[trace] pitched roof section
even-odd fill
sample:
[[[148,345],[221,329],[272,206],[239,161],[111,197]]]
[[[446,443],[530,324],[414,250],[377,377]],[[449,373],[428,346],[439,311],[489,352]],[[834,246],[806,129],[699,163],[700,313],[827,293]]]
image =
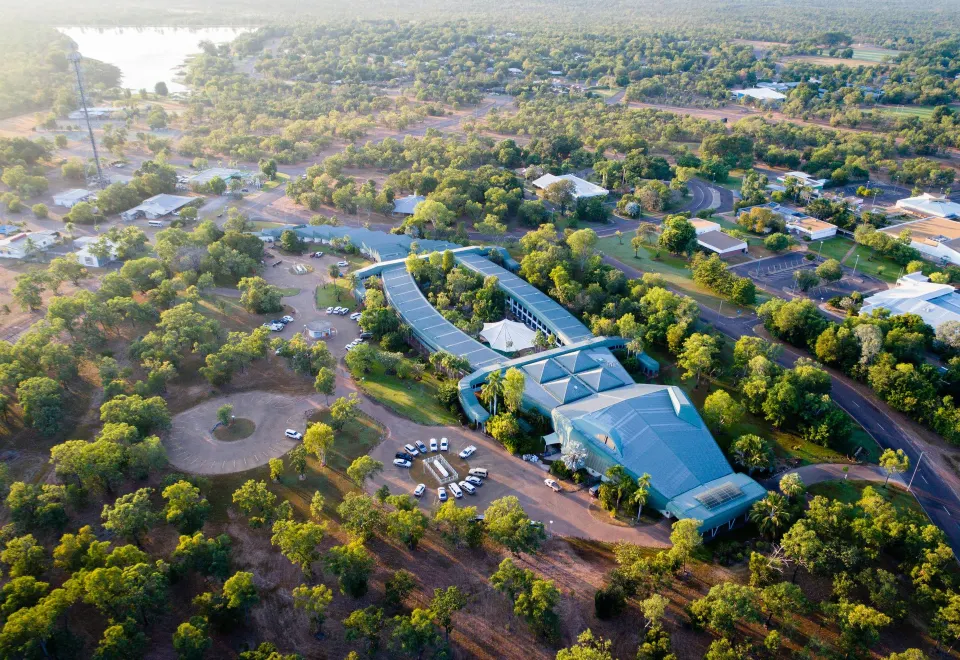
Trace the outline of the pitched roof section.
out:
[[[615,375],[613,371],[605,368],[599,368],[593,370],[585,371],[578,374],[578,377],[587,385],[596,392],[600,392],[619,387],[625,384],[620,378]]]
[[[598,367],[597,362],[593,359],[584,351],[576,351],[555,358],[568,372],[576,374],[583,371]]]
[[[550,358],[545,360],[527,365],[522,368],[538,383],[544,383],[564,377],[568,374],[554,359]]]
[[[594,393],[580,380],[574,376],[564,378],[552,381],[543,385],[544,389],[560,403],[564,404],[579,400]]]

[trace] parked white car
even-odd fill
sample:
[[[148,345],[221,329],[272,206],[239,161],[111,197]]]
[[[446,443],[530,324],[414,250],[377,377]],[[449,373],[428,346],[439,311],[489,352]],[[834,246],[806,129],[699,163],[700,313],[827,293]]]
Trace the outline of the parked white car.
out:
[[[418,452],[417,448],[413,446],[414,445],[408,443],[404,445],[404,449],[410,454],[414,456],[417,456],[419,452]]]
[[[414,496],[418,498],[422,497],[425,492],[426,488],[425,484],[422,483],[418,484],[413,493]]]
[[[334,310],[334,307],[329,307],[325,309],[327,314],[332,314]]]
[[[431,438],[429,443],[429,447],[431,452],[437,452],[438,450],[438,444],[437,439],[433,438]]]
[[[467,459],[475,453],[477,449],[475,446],[471,445],[463,449],[459,454],[460,459]]]
[[[336,265],[342,268],[349,267],[349,263],[346,261],[339,261]]]
[[[440,439],[440,450],[443,451],[448,451],[449,449],[448,441],[445,437]]]
[[[410,461],[398,458],[393,461],[394,466],[405,468],[410,468],[412,464]]]
[[[286,315],[281,318],[282,322],[286,324],[289,323],[294,322],[295,318],[289,315]]]
[[[448,486],[450,490],[453,494],[456,499],[460,499],[463,497],[463,493],[459,486],[455,483],[451,482]]]
[[[448,497],[446,489],[443,487],[439,487],[437,491],[439,502],[443,502],[447,501]]]
[[[284,330],[285,329],[285,325],[281,323],[272,323],[269,327],[271,331],[276,332],[280,332]]]
[[[420,453],[426,454],[427,452],[427,446],[421,441],[416,439],[415,444],[418,449],[419,449]]]
[[[481,478],[473,475],[469,475],[464,480],[469,483],[475,486],[482,486],[483,482]]]
[[[359,312],[355,312],[350,315],[350,319],[354,321],[358,321],[361,317],[361,313]]]
[[[465,480],[463,480],[458,484],[461,489],[471,495],[476,495],[476,488],[472,484]]]
[[[291,429],[286,429],[284,433],[286,437],[296,440],[302,440],[303,437],[301,433],[295,430]]]
[[[548,478],[544,480],[545,484],[555,492],[561,492],[562,489],[558,482],[553,479]]]
[[[487,478],[489,473],[488,468],[472,468],[469,470],[469,474],[476,477]]]

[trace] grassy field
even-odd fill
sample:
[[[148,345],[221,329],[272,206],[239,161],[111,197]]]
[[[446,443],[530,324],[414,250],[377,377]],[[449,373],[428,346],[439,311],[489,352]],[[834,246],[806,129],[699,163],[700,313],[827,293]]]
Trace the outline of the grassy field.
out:
[[[857,480],[841,480],[813,484],[808,488],[808,492],[813,495],[822,495],[848,503],[855,503],[861,498],[863,490],[868,487],[872,487],[876,492],[892,503],[897,510],[902,513],[908,512],[926,517],[916,500],[911,494],[895,486],[885,486],[880,483]]]
[[[366,374],[359,380],[358,385],[367,395],[399,414],[417,423],[427,425],[458,425],[458,419],[437,401],[437,390],[440,383],[439,379],[432,373],[425,373],[421,381],[402,380],[393,375],[386,375],[382,366],[377,364],[370,373]]]
[[[808,248],[815,252],[819,252],[824,259],[832,258],[842,262],[846,254],[856,243],[846,238],[839,236],[823,241],[822,250],[819,241],[808,242]]]
[[[886,106],[878,105],[875,110],[880,113],[897,116],[912,117],[918,117],[922,119],[926,119],[932,116],[935,108],[932,106],[917,106],[913,105],[901,106]]]
[[[254,422],[245,418],[234,418],[230,425],[225,426],[221,425],[214,432],[214,436],[221,441],[227,442],[239,440],[250,436],[254,431],[256,427]]]
[[[273,222],[269,221],[257,220],[252,222],[253,227],[258,230],[270,229],[285,226],[284,223]]]
[[[281,172],[277,172],[275,180],[269,181],[265,181],[263,187],[264,190],[270,190],[274,189],[288,181],[290,177],[286,174]]]
[[[331,306],[343,306],[352,308],[355,304],[354,296],[346,283],[339,280],[336,284],[332,283],[328,283],[325,285],[318,285],[315,292],[315,298],[317,309],[324,309]]]
[[[867,46],[862,47],[857,47],[853,48],[853,59],[868,62],[883,62],[886,57],[892,58],[900,54],[903,51]]]
[[[724,300],[708,289],[693,281],[691,272],[686,266],[687,262],[684,258],[671,255],[661,250],[659,259],[654,258],[658,250],[654,247],[645,246],[640,249],[638,259],[634,255],[634,251],[630,244],[630,236],[624,235],[622,246],[616,236],[598,239],[597,247],[599,251],[616,259],[627,265],[645,272],[659,273],[671,285],[711,309],[718,310],[723,300],[723,308],[732,314],[736,311],[746,311],[746,309]]]
[[[871,248],[857,244],[855,251],[843,262],[844,265],[853,268],[855,264],[858,271],[888,282],[894,282],[902,269],[900,265],[890,260],[877,255]]]
[[[297,288],[282,288],[280,289],[282,296],[286,297],[295,296],[300,293],[301,289]]]
[[[318,460],[310,455],[305,478],[302,482],[288,464],[278,484],[272,484],[270,489],[278,495],[278,501],[288,499],[297,511],[299,518],[308,518],[310,501],[314,493],[318,491],[325,497],[325,513],[330,517],[345,494],[359,489],[346,477],[346,470],[355,458],[367,453],[380,442],[383,432],[374,420],[361,413],[357,418],[348,422],[341,431],[336,432],[333,448],[328,452],[326,468],[322,468]],[[227,510],[231,505],[232,493],[249,479],[270,482],[269,467],[265,465],[245,472],[210,477],[211,521],[227,523],[229,519]],[[324,410],[311,417],[312,422],[330,422],[328,411]]]

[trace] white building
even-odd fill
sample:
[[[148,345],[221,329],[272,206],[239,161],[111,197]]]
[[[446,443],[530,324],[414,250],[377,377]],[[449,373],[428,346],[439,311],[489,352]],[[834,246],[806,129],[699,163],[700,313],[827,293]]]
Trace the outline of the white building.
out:
[[[100,239],[90,236],[84,236],[74,240],[74,246],[80,248],[74,251],[80,264],[85,266],[94,267],[103,267],[116,259],[116,248],[114,243],[107,241],[106,243],[109,248],[109,255],[103,259],[90,251],[91,246]]]
[[[68,119],[75,120],[83,120],[87,115],[92,120],[102,120],[111,118],[118,108],[110,107],[88,107],[85,115],[83,108],[70,112],[68,115]]]
[[[910,313],[918,315],[929,325],[935,329],[941,324],[947,321],[960,321],[960,296],[952,285],[934,283],[917,271],[899,279],[894,288],[879,292],[865,299],[861,313],[868,314],[880,308],[889,310],[893,316]]]
[[[575,185],[575,190],[573,195],[575,199],[587,198],[604,196],[608,195],[609,191],[595,184],[570,174],[558,176],[550,174],[545,174],[532,182],[536,188],[544,190],[552,184],[561,181],[570,181]]]
[[[749,99],[767,105],[777,105],[786,99],[785,95],[773,89],[762,87],[751,88],[738,90],[732,90],[731,94],[734,100],[740,101]]]
[[[919,217],[933,217],[949,219],[960,219],[960,205],[944,197],[940,197],[926,193],[919,196],[902,199],[896,202],[896,208]]]
[[[830,223],[808,216],[785,216],[786,228],[789,232],[806,236],[809,240],[821,240],[835,236],[837,232],[837,227]]]
[[[156,219],[174,212],[192,202],[196,198],[167,194],[160,194],[145,200],[139,205],[119,214],[124,221],[131,221],[139,218]]]
[[[187,177],[185,183],[191,186],[208,184],[213,179],[218,177],[228,184],[231,179],[237,179],[241,180],[247,177],[249,174],[241,170],[228,168],[221,168],[209,168],[201,171],[189,177]]]
[[[49,230],[45,230],[29,233],[20,233],[0,240],[0,258],[23,259],[40,252],[44,252],[58,241],[58,234]]]
[[[777,177],[777,181],[785,184],[788,177],[789,178],[793,178],[798,180],[801,185],[811,188],[813,190],[822,190],[827,182],[827,179],[816,179],[804,172],[798,171],[793,171]]]
[[[421,203],[427,199],[423,196],[417,195],[410,195],[394,200],[394,207],[392,213],[396,215],[413,215],[417,207]]]
[[[718,231],[722,228],[718,223],[702,219],[691,219],[690,222],[695,229],[697,236],[714,231]]]
[[[748,248],[748,243],[727,234],[721,231],[714,230],[705,232],[697,236],[697,244],[704,249],[714,252],[721,256],[727,254],[738,252],[747,252]]]
[[[55,194],[53,198],[54,205],[70,209],[78,203],[91,200],[95,197],[95,193],[85,189],[71,189]]]
[[[929,217],[884,228],[880,230],[894,237],[899,237],[904,230],[910,231],[910,245],[925,255],[938,263],[947,262],[960,265],[960,222],[940,217]]]

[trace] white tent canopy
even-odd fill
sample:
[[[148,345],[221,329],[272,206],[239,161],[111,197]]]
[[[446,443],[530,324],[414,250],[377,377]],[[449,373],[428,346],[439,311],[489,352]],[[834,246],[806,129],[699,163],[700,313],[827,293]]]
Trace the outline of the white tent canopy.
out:
[[[496,323],[485,323],[480,335],[493,349],[504,352],[514,352],[534,347],[535,332],[522,323],[508,320],[504,320]]]

